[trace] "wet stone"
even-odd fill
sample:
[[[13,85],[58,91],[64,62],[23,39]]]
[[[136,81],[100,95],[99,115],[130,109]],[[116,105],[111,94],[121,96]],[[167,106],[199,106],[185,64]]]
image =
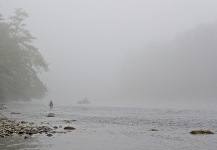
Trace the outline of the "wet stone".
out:
[[[58,129],[58,127],[56,126],[52,127],[55,129]]]
[[[66,126],[65,128],[64,126],[64,130],[75,130],[75,128],[70,126]]]
[[[151,129],[148,131],[159,131],[156,129]]]
[[[48,137],[54,136],[51,134],[47,134]]]
[[[21,114],[18,112],[11,112],[11,114]]]
[[[55,114],[54,113],[50,113],[46,116],[49,117],[55,117]]]
[[[22,124],[26,124],[28,122],[22,121],[21,122]]]
[[[208,130],[194,130],[189,133],[191,134],[197,134],[195,135],[200,134],[214,134],[212,131]]]

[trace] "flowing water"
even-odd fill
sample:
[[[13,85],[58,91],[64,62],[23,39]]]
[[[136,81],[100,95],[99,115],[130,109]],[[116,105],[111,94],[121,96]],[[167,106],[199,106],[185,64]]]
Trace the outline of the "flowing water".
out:
[[[192,135],[188,133],[192,130],[201,129],[208,129],[216,133],[217,133],[217,111],[213,110],[188,110],[158,109],[136,108],[104,107],[82,106],[58,106],[51,110],[48,109],[48,106],[23,104],[9,105],[9,109],[0,112],[12,120],[34,122],[38,124],[46,125],[51,127],[55,126],[72,126],[77,129],[65,134],[55,134],[51,137],[42,134],[35,135],[28,139],[24,139],[23,137],[15,137],[4,139],[0,139],[0,150],[75,150],[145,150],[217,150],[217,134],[211,135]],[[49,118],[45,116],[50,112],[55,113],[55,117]],[[11,112],[16,110],[22,114],[11,115]],[[65,120],[77,120],[70,123],[63,122]],[[156,129],[159,131],[149,131],[152,129]]]

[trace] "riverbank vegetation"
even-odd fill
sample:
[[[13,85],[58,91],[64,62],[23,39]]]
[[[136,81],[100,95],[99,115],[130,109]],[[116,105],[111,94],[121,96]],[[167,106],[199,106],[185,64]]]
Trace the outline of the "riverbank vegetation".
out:
[[[36,37],[32,36],[29,30],[25,29],[26,25],[24,22],[28,15],[24,10],[20,9],[16,9],[14,16],[11,16],[7,21],[1,14],[0,19],[0,78],[0,102],[5,101],[17,100],[15,101],[24,100],[39,99],[44,97],[47,91],[46,85],[39,79],[38,75],[43,71],[48,71],[48,63],[44,59],[38,49],[32,44]]]

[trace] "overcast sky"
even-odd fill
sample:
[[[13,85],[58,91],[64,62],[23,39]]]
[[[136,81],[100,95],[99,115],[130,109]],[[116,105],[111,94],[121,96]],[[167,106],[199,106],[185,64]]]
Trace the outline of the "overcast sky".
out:
[[[93,105],[135,106],[152,107],[159,106],[172,107],[178,106],[182,100],[178,99],[168,100],[164,100],[168,97],[157,97],[150,99],[144,94],[139,99],[137,96],[133,97],[129,90],[136,86],[135,85],[128,89],[127,93],[123,93],[123,82],[130,70],[125,68],[130,67],[132,61],[133,69],[135,67],[138,52],[144,54],[147,49],[147,43],[153,42],[158,45],[156,41],[172,43],[177,40],[177,36],[182,35],[186,32],[194,29],[197,25],[204,24],[213,24],[217,22],[217,0],[60,0],[39,0],[35,1],[25,0],[0,0],[0,11],[4,17],[12,15],[15,8],[22,8],[30,15],[26,21],[27,27],[37,39],[34,44],[40,51],[44,57],[49,62],[50,72],[42,74],[42,79],[46,84],[49,90],[47,97],[44,98],[45,102],[51,99],[56,103],[69,104],[76,105],[77,101],[87,97],[91,101]],[[162,60],[157,63],[163,63],[166,57],[161,53],[151,54],[147,54],[141,60],[148,58],[147,61],[142,61],[139,66],[143,67],[154,68],[153,61],[157,56]],[[189,105],[199,107],[207,103],[205,99],[198,101],[192,97],[187,95],[183,105]],[[138,80],[145,84],[145,80],[156,81],[156,78],[141,78]],[[164,73],[164,69],[157,72],[168,78],[172,76]],[[168,79],[162,78],[164,81],[162,87],[166,87]],[[209,106],[215,105],[215,100],[209,100]],[[151,87],[153,91],[159,92],[159,88]],[[180,59],[186,59],[184,52]],[[148,87],[142,87],[142,93]],[[136,57],[129,61],[131,55]],[[151,76],[157,75],[154,73],[148,75]],[[166,91],[160,88],[161,93]],[[171,67],[166,62],[167,68]],[[173,55],[176,53],[172,52],[169,54]],[[173,64],[177,64],[176,59]],[[207,97],[205,93],[202,97]],[[128,93],[131,97],[127,98]],[[217,66],[214,62],[213,66]],[[141,73],[137,70],[138,74]]]

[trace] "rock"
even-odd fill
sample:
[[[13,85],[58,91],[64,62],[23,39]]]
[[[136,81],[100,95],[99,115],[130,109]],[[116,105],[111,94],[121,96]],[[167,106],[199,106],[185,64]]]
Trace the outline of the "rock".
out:
[[[25,133],[26,132],[20,131],[17,133],[21,135]]]
[[[11,112],[11,114],[21,114],[18,112]]]
[[[189,133],[191,134],[214,134],[212,131],[208,130],[194,130]]]
[[[55,117],[55,114],[54,113],[50,113],[46,116],[49,117]]]
[[[16,121],[14,120],[7,120],[7,122],[15,123],[14,122]]]
[[[64,127],[64,130],[75,130],[75,128],[70,126],[66,126],[68,127]]]
[[[21,124],[26,124],[28,122],[22,121],[21,120]]]
[[[56,126],[52,127],[55,129],[58,129],[58,127]]]
[[[48,137],[51,137],[53,135],[51,134],[47,134]]]
[[[77,120],[64,120],[65,123],[69,123],[74,122]]]
[[[34,123],[35,122],[30,122],[29,125],[33,125]]]
[[[20,126],[14,128],[15,131],[20,131],[22,129],[19,127]]]
[[[52,134],[58,133],[55,131],[51,131]]]
[[[151,129],[148,131],[159,131],[156,129]]]
[[[38,130],[36,127],[32,128],[31,132],[32,131],[33,132],[37,132]]]
[[[4,105],[6,104],[0,104],[0,110],[6,109],[8,108]]]
[[[71,121],[69,120],[64,120],[65,123],[71,123]]]

